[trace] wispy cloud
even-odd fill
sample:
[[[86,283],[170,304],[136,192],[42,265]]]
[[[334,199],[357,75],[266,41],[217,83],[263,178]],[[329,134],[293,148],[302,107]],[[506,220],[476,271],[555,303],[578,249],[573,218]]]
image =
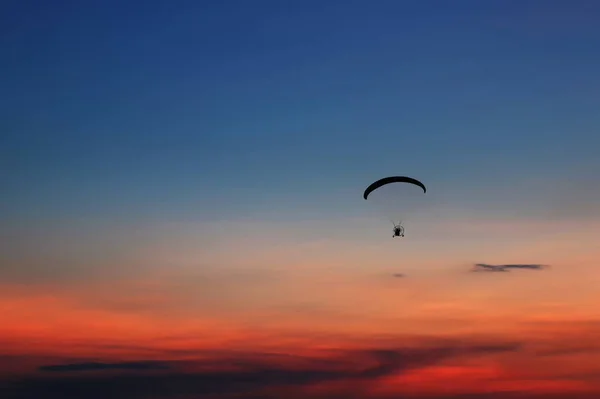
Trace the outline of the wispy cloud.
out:
[[[107,352],[100,358],[80,353],[80,360],[72,355],[64,358],[39,357],[36,364],[30,356],[23,360],[30,366],[28,372],[6,376],[0,384],[4,399],[50,398],[82,396],[88,398],[178,399],[192,397],[203,397],[215,399],[246,398],[320,398],[324,399],[351,398],[411,398],[405,393],[426,390],[434,399],[449,399],[457,397],[487,397],[473,394],[484,391],[506,397],[500,393],[512,392],[515,398],[536,398],[535,394],[551,388],[556,392],[569,392],[556,398],[576,398],[578,392],[593,390],[600,372],[593,360],[598,346],[591,336],[592,330],[585,328],[558,337],[533,331],[531,335],[513,340],[498,335],[486,336],[471,334],[449,337],[400,336],[372,338],[377,341],[309,345],[287,350],[283,348],[234,350],[224,348],[184,349],[180,345],[144,350],[144,345],[120,348],[118,353],[111,355]],[[582,361],[579,366],[563,370],[559,367],[562,355],[576,356]],[[13,365],[20,362],[19,356],[10,356],[5,360]],[[366,349],[333,349],[342,347]],[[529,396],[517,396],[526,392]]]
[[[535,264],[500,264],[496,265],[481,263],[476,263],[470,271],[477,272],[507,272],[511,269],[521,269],[540,270],[548,267],[547,265]]]
[[[90,363],[81,363],[58,365],[41,366],[38,370],[49,372],[62,372],[85,371],[112,370],[161,370],[170,368],[167,364],[158,362],[134,362],[110,363],[88,362]]]
[[[54,372],[55,378],[31,377],[23,380],[10,382],[4,387],[9,394],[8,398],[54,398],[48,392],[59,392],[65,397],[110,398],[175,398],[199,395],[259,394],[267,389],[295,386],[299,389],[316,384],[350,381],[371,382],[381,378],[436,364],[449,358],[519,351],[519,345],[509,342],[477,345],[466,345],[452,344],[421,348],[384,348],[367,350],[343,351],[332,357],[274,356],[267,354],[236,355],[194,362],[162,361],[147,362],[75,363],[47,365],[39,368],[42,372]],[[71,376],[59,377],[58,372],[72,373],[87,372],[75,378]],[[145,371],[164,370],[149,377]],[[114,370],[134,372],[115,375]]]

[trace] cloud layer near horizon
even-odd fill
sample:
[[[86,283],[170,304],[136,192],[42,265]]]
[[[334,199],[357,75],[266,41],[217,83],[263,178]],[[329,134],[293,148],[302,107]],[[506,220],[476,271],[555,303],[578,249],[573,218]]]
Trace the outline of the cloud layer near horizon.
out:
[[[551,364],[568,356],[580,354],[581,348],[570,348],[554,341],[550,346],[555,350],[562,349],[561,353],[536,348],[536,340],[527,342],[466,336],[447,338],[407,337],[408,344],[395,346],[348,349],[341,348],[313,350],[305,355],[299,352],[282,353],[197,350],[195,355],[180,359],[171,359],[118,362],[75,362],[64,359],[59,363],[39,365],[27,374],[0,382],[6,399],[76,397],[126,399],[207,397],[216,398],[250,397],[277,398],[313,397],[318,398],[375,398],[408,397],[418,391],[432,395],[436,398],[451,398],[463,395],[481,395],[482,390],[490,394],[539,395],[563,391],[565,398],[585,392],[600,392],[600,386],[592,382],[600,376],[600,367],[576,372],[553,370]],[[538,369],[532,370],[526,366],[533,361]],[[548,365],[544,366],[538,361],[544,357]],[[14,363],[19,361],[19,356],[11,358]]]

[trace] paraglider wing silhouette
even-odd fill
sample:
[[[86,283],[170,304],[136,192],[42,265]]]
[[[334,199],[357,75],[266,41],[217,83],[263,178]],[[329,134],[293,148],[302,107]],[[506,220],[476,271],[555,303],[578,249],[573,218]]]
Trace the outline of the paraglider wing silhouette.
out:
[[[426,188],[424,184],[418,180],[410,177],[404,176],[389,176],[391,177],[386,177],[378,180],[369,185],[364,192],[363,197],[366,200],[371,192],[372,192],[378,188],[391,183],[407,183],[416,185],[422,188],[425,194],[426,192]]]

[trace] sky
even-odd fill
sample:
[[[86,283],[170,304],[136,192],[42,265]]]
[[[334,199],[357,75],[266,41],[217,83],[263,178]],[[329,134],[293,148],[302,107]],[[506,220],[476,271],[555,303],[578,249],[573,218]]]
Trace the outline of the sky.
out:
[[[4,0],[0,5],[0,384],[3,398],[229,399],[554,398],[591,399],[600,396],[600,293],[600,248],[596,245],[600,229],[600,74],[600,3],[582,0],[330,1],[78,1]],[[375,180],[388,175],[407,175],[423,181],[428,193],[389,190],[381,203],[361,198],[364,189]],[[507,273],[471,272],[474,263],[544,265],[535,269],[509,268]],[[393,239],[389,217],[403,219],[406,237]]]

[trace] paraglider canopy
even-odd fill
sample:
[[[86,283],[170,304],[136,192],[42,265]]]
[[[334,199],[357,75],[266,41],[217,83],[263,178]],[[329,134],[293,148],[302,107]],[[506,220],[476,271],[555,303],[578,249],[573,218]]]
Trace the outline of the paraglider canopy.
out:
[[[408,183],[416,185],[422,188],[424,193],[426,193],[426,188],[424,184],[418,180],[410,177],[404,176],[392,176],[383,178],[376,181],[369,185],[364,192],[363,197],[366,200],[371,192],[382,186],[392,183]]]

